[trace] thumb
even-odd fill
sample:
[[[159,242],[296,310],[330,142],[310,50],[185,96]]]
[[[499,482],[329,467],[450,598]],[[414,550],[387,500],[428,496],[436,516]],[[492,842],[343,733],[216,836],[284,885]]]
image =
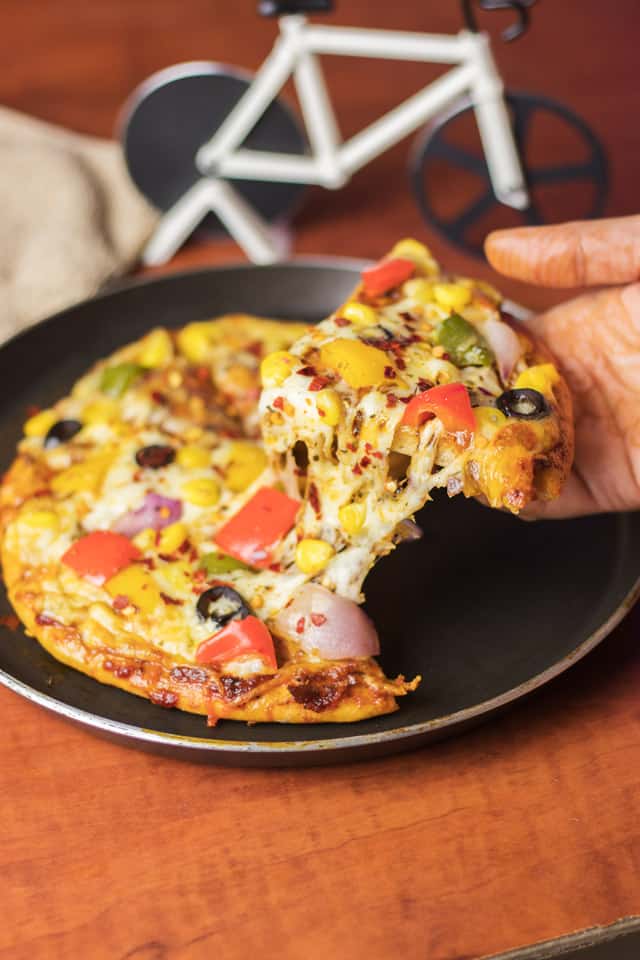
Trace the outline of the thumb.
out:
[[[640,279],[640,215],[594,221],[574,222],[542,227],[527,227],[492,232],[486,239],[485,250],[488,260],[497,271],[511,277],[545,286],[558,287],[570,287],[614,283],[627,283]]]

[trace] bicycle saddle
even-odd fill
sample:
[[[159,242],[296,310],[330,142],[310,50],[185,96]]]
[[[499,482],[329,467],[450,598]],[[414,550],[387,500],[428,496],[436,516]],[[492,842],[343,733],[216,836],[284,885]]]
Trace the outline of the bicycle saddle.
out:
[[[331,0],[261,0],[258,4],[258,12],[261,16],[268,17],[276,17],[294,14],[308,14],[327,13],[332,11],[333,7]]]

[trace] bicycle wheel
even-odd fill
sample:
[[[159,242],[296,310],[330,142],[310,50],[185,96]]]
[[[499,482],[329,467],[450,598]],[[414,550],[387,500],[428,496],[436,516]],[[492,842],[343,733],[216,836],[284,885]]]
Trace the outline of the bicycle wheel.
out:
[[[168,209],[202,176],[195,164],[196,150],[212,136],[251,83],[251,75],[225,65],[205,62],[195,62],[172,66],[151,76],[132,93],[124,107],[120,125],[120,136],[129,173],[133,181],[146,198],[162,212]],[[242,144],[251,149],[301,154],[306,153],[306,139],[293,113],[282,101],[274,100]],[[301,201],[306,185],[237,180],[233,185],[267,221],[290,217]],[[214,214],[209,214],[202,223],[204,227],[218,231],[226,230]]]
[[[465,98],[428,128],[412,153],[410,164],[410,176],[419,206],[426,221],[453,244],[475,255],[482,256],[484,238],[491,229],[528,224],[534,225],[595,217],[602,215],[608,190],[608,179],[606,155],[600,141],[583,120],[562,104],[542,96],[523,93],[507,93],[506,99],[530,197],[530,206],[521,212],[506,207],[495,198],[481,145],[470,98]]]

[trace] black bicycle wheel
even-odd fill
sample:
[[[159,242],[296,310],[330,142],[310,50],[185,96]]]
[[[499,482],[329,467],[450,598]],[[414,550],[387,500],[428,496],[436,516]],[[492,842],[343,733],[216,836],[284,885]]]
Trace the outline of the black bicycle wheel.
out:
[[[251,83],[251,75],[221,64],[197,62],[176,65],[151,76],[134,91],[124,108],[120,131],[126,163],[132,180],[148,200],[162,212],[168,209],[202,176],[194,161],[198,149],[212,136]],[[293,112],[281,101],[275,99],[244,141],[243,146],[250,149],[302,154],[307,150],[305,137]],[[267,221],[290,217],[299,204],[306,187],[300,184],[236,180],[233,185]],[[225,229],[213,213],[202,222],[204,227],[218,231]]]
[[[546,97],[523,93],[508,93],[506,99],[511,115],[515,140],[518,148],[530,196],[530,206],[521,212],[500,204],[493,192],[470,98],[465,98],[428,128],[412,153],[409,175],[424,219],[455,246],[480,257],[484,238],[491,229],[526,224],[532,225],[598,217],[603,212],[608,190],[608,175],[605,151],[596,135],[583,120],[565,106]]]

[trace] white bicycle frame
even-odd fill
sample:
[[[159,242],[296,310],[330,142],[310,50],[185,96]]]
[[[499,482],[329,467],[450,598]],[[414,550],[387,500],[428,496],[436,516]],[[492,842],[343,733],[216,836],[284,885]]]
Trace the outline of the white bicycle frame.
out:
[[[334,190],[343,186],[358,170],[465,94],[471,98],[494,192],[498,201],[518,209],[527,208],[529,200],[504,98],[504,89],[486,34],[464,31],[452,36],[310,24],[302,15],[287,15],[279,19],[280,36],[248,89],[209,141],[198,150],[195,161],[202,176],[163,216],[142,257],[146,264],[163,263],[173,255],[209,211],[213,210],[250,259],[259,264],[281,260],[284,252],[273,230],[229,182],[237,179],[317,184]],[[453,68],[349,139],[342,141],[317,54],[454,64]],[[240,146],[293,73],[311,153],[300,155],[246,149]]]

